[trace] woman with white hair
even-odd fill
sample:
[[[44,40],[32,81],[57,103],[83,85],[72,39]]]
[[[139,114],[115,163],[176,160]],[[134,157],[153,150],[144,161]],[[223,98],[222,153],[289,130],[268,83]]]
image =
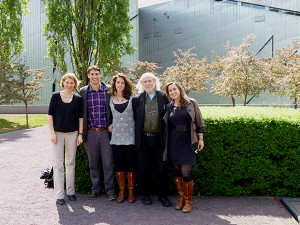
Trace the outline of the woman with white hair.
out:
[[[151,185],[151,177],[153,165],[156,179],[157,192],[159,200],[164,207],[169,207],[172,205],[167,196],[167,185],[163,159],[165,122],[164,124],[163,117],[166,111],[166,106],[168,103],[168,99],[160,90],[160,83],[158,78],[152,73],[147,72],[142,75],[138,82],[137,87],[139,94],[133,98],[132,103],[134,112],[135,126],[135,142],[138,153],[138,183],[142,196],[142,202],[146,205],[151,205],[152,201],[150,197],[151,191],[150,189]]]

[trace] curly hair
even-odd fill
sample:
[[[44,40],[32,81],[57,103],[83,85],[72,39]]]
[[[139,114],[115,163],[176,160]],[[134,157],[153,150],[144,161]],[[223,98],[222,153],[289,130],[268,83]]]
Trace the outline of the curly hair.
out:
[[[131,95],[132,97],[133,90],[132,92],[133,86],[130,80],[127,75],[126,75],[122,73],[118,73],[117,75],[113,76],[111,83],[110,94],[113,96],[115,96],[117,92],[116,87],[116,82],[117,78],[122,78],[124,80],[125,86],[123,92],[123,97],[126,99],[130,99]]]

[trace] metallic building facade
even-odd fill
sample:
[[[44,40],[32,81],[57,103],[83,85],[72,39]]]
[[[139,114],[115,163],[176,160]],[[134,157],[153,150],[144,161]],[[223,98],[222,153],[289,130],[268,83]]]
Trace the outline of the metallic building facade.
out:
[[[172,52],[178,49],[185,51],[194,46],[194,51],[200,59],[206,56],[210,58],[212,49],[216,51],[218,55],[225,55],[224,45],[228,42],[235,46],[239,46],[247,35],[253,34],[256,38],[251,47],[252,51],[259,56],[264,56],[271,57],[275,49],[283,47],[290,44],[293,38],[300,37],[300,0],[245,0],[241,1],[229,0],[173,0],[169,2],[139,9],[139,61],[146,61],[155,62],[163,68],[158,72],[162,73],[168,66],[174,65],[174,58]],[[191,93],[201,104],[231,104],[231,99],[222,97],[208,92],[204,93]],[[263,94],[252,100],[250,104],[290,104],[291,100],[284,98],[279,98],[269,94]],[[242,103],[239,99],[236,103]]]

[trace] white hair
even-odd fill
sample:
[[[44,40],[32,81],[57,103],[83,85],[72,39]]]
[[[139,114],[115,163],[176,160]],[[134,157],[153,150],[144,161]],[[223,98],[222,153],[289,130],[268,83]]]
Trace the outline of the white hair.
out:
[[[148,77],[152,78],[155,82],[155,90],[158,91],[160,90],[161,84],[158,77],[156,77],[153,73],[149,72],[147,72],[143,74],[142,75],[139,80],[136,86],[136,88],[138,91],[138,93],[140,93],[144,92],[144,88],[142,84],[142,80],[147,77]]]

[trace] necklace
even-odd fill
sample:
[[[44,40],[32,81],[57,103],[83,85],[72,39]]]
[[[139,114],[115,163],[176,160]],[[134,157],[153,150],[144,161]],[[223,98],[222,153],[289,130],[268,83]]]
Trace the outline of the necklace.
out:
[[[120,102],[124,102],[125,100],[125,98],[124,97],[118,98],[120,97],[115,97],[117,102],[120,103]]]
[[[122,99],[117,98],[117,102],[124,102],[126,100],[124,98],[120,98]]]
[[[174,106],[178,107],[179,105],[180,107],[180,102],[175,102],[174,100]]]
[[[62,91],[60,92],[63,97],[68,98],[69,98],[73,97],[73,93],[72,91],[71,95],[67,95]]]

